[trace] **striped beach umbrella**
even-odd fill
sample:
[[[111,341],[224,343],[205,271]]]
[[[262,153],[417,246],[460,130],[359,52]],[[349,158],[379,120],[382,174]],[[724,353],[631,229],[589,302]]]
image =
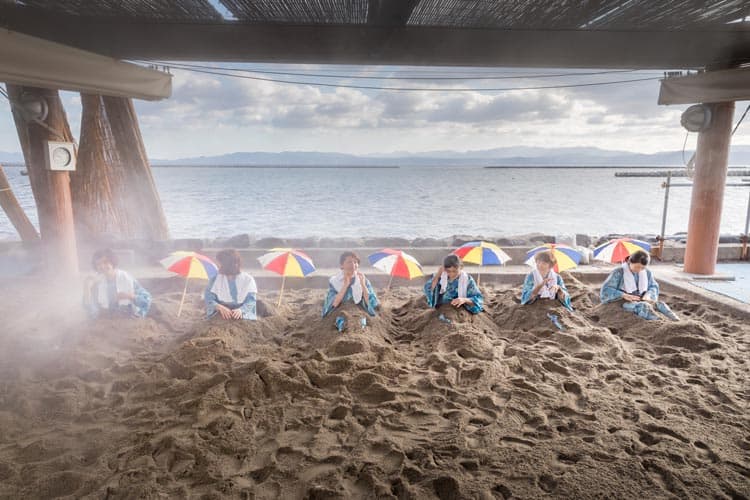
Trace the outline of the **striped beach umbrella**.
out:
[[[218,267],[209,257],[192,251],[176,251],[160,261],[161,265],[170,271],[185,277],[185,284],[177,315],[179,317],[182,309],[186,293],[188,281],[191,278],[205,279],[207,280],[215,277],[218,272]]]
[[[469,263],[481,266],[492,265],[503,265],[511,259],[500,247],[493,243],[482,241],[474,241],[465,243],[452,252],[461,258],[464,263]],[[479,273],[476,281],[479,283],[481,276]]]
[[[554,244],[545,244],[532,249],[527,253],[525,263],[531,267],[535,267],[534,257],[537,253],[545,251],[551,251],[557,262],[552,270],[559,272],[575,268],[580,262],[582,256],[578,251],[566,245]]]
[[[312,259],[302,251],[289,248],[274,248],[268,253],[257,258],[263,268],[276,273],[282,276],[282,283],[278,303],[280,305],[285,283],[286,277],[304,277],[315,271],[315,268]]]
[[[386,248],[367,257],[372,266],[390,275],[389,283],[387,288],[390,288],[393,277],[405,278],[410,280],[424,275],[421,265],[414,257],[402,251]]]
[[[616,238],[594,248],[593,255],[596,260],[612,263],[620,263],[626,260],[629,256],[637,251],[644,251],[650,254],[651,245],[647,242],[630,238]]]

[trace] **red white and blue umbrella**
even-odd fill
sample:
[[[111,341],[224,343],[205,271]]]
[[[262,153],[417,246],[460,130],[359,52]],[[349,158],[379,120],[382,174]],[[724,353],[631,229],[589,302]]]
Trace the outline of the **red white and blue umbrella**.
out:
[[[414,257],[402,251],[386,248],[367,257],[372,266],[390,275],[388,287],[389,288],[393,277],[399,277],[411,280],[424,275],[421,265]]]
[[[312,259],[302,251],[289,248],[274,248],[268,253],[257,258],[263,268],[282,275],[282,283],[278,303],[280,305],[286,277],[303,277],[315,271],[315,268]]]
[[[176,251],[159,262],[168,270],[186,278],[182,298],[178,310],[177,316],[179,317],[182,309],[187,288],[188,279],[193,278],[206,279],[210,279],[216,276],[218,272],[218,266],[207,256],[190,251]]]
[[[624,261],[631,255],[637,251],[644,251],[650,254],[651,245],[647,242],[630,238],[616,238],[594,248],[593,255],[596,260],[612,263],[620,263]]]
[[[544,244],[533,249],[527,252],[525,263],[531,267],[535,267],[534,257],[537,253],[550,250],[555,258],[556,263],[553,269],[557,273],[576,267],[580,262],[582,256],[578,251],[566,245],[556,244]]]
[[[469,263],[476,264],[480,266],[493,265],[503,265],[511,259],[500,247],[493,243],[482,241],[474,241],[465,243],[452,252],[461,258],[464,263]],[[478,274],[477,283],[482,277]]]

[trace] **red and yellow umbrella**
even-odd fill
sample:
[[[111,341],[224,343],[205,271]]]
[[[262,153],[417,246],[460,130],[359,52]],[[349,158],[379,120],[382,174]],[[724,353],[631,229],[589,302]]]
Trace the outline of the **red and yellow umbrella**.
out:
[[[278,303],[280,305],[286,277],[303,277],[315,271],[315,268],[312,259],[302,251],[289,248],[274,248],[268,253],[257,258],[263,268],[276,273],[282,276],[282,283]]]
[[[595,259],[611,263],[620,263],[626,260],[629,256],[637,251],[644,251],[650,254],[651,245],[647,242],[630,238],[616,238],[594,248],[593,255]]]
[[[511,259],[500,247],[493,243],[482,241],[474,241],[465,243],[452,252],[461,258],[464,263],[476,264],[480,266],[493,265],[503,265]],[[478,274],[477,279],[478,284],[482,275]]]
[[[179,275],[185,277],[185,285],[177,316],[180,316],[183,305],[188,283],[188,279],[192,278],[205,279],[210,279],[216,276],[218,269],[216,264],[207,256],[190,251],[176,251],[160,261],[160,262],[166,269]]]
[[[372,266],[390,275],[389,283],[387,288],[390,287],[393,277],[399,277],[411,280],[424,275],[421,265],[414,257],[402,251],[386,248],[367,257]]]
[[[581,254],[571,247],[559,244],[544,244],[533,249],[527,252],[525,264],[535,267],[534,256],[538,253],[544,251],[551,251],[557,262],[553,269],[556,273],[574,268],[580,263],[581,258]]]

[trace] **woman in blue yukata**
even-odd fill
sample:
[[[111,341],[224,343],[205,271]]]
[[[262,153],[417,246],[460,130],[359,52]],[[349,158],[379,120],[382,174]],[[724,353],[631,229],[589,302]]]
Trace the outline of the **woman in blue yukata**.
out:
[[[348,251],[341,254],[340,259],[340,271],[329,279],[329,289],[323,304],[322,316],[324,317],[343,303],[350,302],[358,305],[371,316],[375,316],[379,303],[373,287],[367,278],[359,270],[360,258],[354,251]]]
[[[613,270],[603,284],[600,293],[601,303],[608,303],[623,300],[622,307],[626,310],[634,313],[640,317],[649,320],[655,320],[660,318],[654,311],[658,311],[671,320],[679,320],[678,316],[663,302],[659,301],[659,286],[647,266],[650,260],[649,255],[643,251],[637,251],[632,254],[621,266]]]
[[[241,271],[241,259],[239,253],[233,249],[226,249],[219,252],[216,256],[219,266],[218,274],[210,280],[204,294],[207,317],[211,318],[216,316],[228,320],[256,320],[256,302],[257,288],[254,278],[247,273]]]
[[[462,270],[463,264],[458,256],[452,254],[444,257],[443,264],[431,278],[424,284],[424,291],[429,307],[436,308],[445,304],[450,304],[457,308],[463,307],[472,314],[477,314],[483,310],[483,297],[478,287],[472,277]]]
[[[116,254],[110,249],[103,249],[95,252],[92,258],[92,265],[98,276],[94,278],[90,277],[86,280],[84,290],[84,305],[90,317],[94,318],[104,315],[141,318],[147,316],[151,303],[151,295],[127,272],[117,268],[118,262]]]
[[[561,277],[553,270],[556,260],[551,251],[543,251],[535,254],[534,258],[536,267],[532,272],[527,275],[523,286],[521,298],[521,304],[526,305],[534,303],[539,299],[543,299],[558,300],[568,311],[573,311],[570,296]]]

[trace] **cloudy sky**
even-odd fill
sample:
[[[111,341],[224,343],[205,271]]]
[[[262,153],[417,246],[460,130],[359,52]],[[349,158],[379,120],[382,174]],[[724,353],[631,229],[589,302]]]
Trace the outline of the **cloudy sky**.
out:
[[[389,67],[212,64],[211,71],[228,72],[226,68],[241,68],[265,73],[237,72],[242,78],[173,69],[173,97],[159,102],[135,101],[147,150],[152,158],[171,159],[245,151],[330,151],[360,154],[445,150],[461,151],[513,146],[582,146],[641,152],[680,150],[686,135],[678,121],[685,106],[657,106],[660,71],[608,72],[579,70],[480,68]],[[0,98],[0,151],[21,151],[6,100]],[[63,99],[74,134],[78,134],[81,108],[77,93],[63,92]],[[576,85],[640,79],[649,80],[619,84],[526,90],[518,88]],[[750,144],[750,125],[738,129],[733,144]],[[417,92],[351,88],[344,85],[377,87],[420,88]],[[296,84],[250,79],[246,77],[305,82]],[[746,103],[737,103],[736,120],[744,110]],[[327,87],[310,85],[315,82],[341,86]],[[688,149],[695,145],[693,133],[688,140]]]

